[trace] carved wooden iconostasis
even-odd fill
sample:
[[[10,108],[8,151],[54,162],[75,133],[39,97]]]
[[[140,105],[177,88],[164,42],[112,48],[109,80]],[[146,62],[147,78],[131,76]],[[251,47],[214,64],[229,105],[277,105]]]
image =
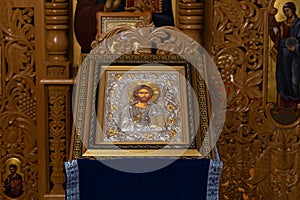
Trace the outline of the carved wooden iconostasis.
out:
[[[253,199],[297,199],[300,195],[299,181],[300,173],[299,156],[300,132],[299,103],[297,99],[285,101],[278,95],[276,77],[277,64],[272,58],[272,47],[276,42],[275,32],[278,22],[287,19],[282,10],[286,2],[290,1],[295,3],[299,17],[300,4],[297,0],[172,0],[176,26],[202,44],[211,55],[219,69],[227,91],[227,115],[225,124],[217,146],[223,166],[220,184],[220,199],[228,200]],[[0,24],[0,67],[1,71],[0,80],[0,199],[64,199],[64,184],[63,162],[68,159],[72,125],[71,101],[74,67],[78,64],[74,44],[76,40],[74,36],[73,11],[77,1],[56,0],[33,1],[25,0],[0,0],[1,17]],[[12,172],[19,185],[19,190],[13,194],[5,186],[5,182]],[[291,39],[289,45],[297,43]]]
[[[300,129],[299,106],[294,113],[287,103],[283,109],[275,114],[278,105],[276,83],[274,63],[271,59],[272,39],[270,33],[276,23],[270,19],[281,20],[279,16],[282,12],[283,6],[287,1],[237,1],[221,0],[215,2],[214,9],[212,54],[216,63],[219,68],[228,92],[227,101],[228,106],[226,122],[221,136],[218,142],[218,148],[221,158],[224,163],[220,187],[221,199],[297,199],[299,195],[299,139]],[[298,9],[300,10],[299,1],[293,1]],[[293,103],[300,103],[296,99]],[[282,56],[276,59],[284,59]],[[299,41],[299,31],[297,36]]]

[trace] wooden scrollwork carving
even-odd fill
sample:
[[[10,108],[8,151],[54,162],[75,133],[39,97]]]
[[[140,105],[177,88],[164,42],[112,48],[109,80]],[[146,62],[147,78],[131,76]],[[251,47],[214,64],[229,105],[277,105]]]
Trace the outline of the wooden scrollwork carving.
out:
[[[13,174],[15,170],[19,177],[19,182],[23,183],[15,187],[21,187],[18,192],[14,192],[8,187],[1,187],[0,196],[4,198],[13,198],[32,199],[37,190],[37,175],[38,171],[37,162],[38,158],[37,149],[37,130],[36,107],[36,87],[35,80],[36,76],[35,53],[35,34],[33,20],[34,22],[34,9],[31,7],[13,7],[12,1],[0,1],[1,5],[0,38],[0,53],[1,57],[0,64],[1,73],[0,94],[0,119],[1,123],[0,134],[0,164],[1,168],[0,179],[0,183],[6,186],[8,183],[6,178]]]
[[[299,193],[299,163],[297,156],[299,149],[299,118],[288,124],[280,123],[275,120],[272,111],[275,105],[268,100],[267,93],[269,88],[267,79],[268,73],[268,60],[270,55],[269,48],[268,15],[273,12],[274,1],[250,1],[222,0],[214,5],[215,13],[213,31],[213,52],[214,59],[219,69],[227,90],[227,111],[226,122],[218,146],[220,156],[224,163],[220,187],[221,199],[294,199]]]

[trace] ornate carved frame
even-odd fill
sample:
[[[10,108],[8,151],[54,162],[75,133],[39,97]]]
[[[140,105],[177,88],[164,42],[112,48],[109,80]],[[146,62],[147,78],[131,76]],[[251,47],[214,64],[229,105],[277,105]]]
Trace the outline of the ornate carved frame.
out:
[[[104,58],[100,56],[87,57],[82,66],[83,70],[87,74],[80,74],[80,78],[78,94],[84,94],[75,99],[81,99],[75,106],[75,121],[77,133],[83,133],[82,137],[76,137],[82,139],[85,149],[81,156],[101,156],[105,157],[110,156],[182,156],[190,156],[201,157],[200,149],[208,148],[202,145],[203,139],[207,133],[199,131],[204,127],[208,127],[208,112],[203,112],[207,115],[201,115],[200,117],[196,117],[198,113],[204,113],[196,110],[200,108],[195,103],[202,101],[198,103],[206,106],[207,100],[206,91],[199,92],[205,88],[203,79],[197,79],[193,68],[191,64],[178,56],[166,55],[125,55],[118,58],[118,56],[105,56]],[[104,89],[101,84],[104,77],[99,77],[101,68],[108,63],[112,65],[116,65],[125,67],[129,65],[138,68],[138,65],[145,64],[157,64],[170,66],[165,70],[179,66],[184,72],[188,83],[193,85],[194,89],[198,94],[199,99],[193,99],[193,93],[192,88],[182,83],[183,91],[187,90],[185,94],[181,93],[182,104],[180,107],[181,111],[182,129],[182,138],[181,142],[173,142],[170,140],[163,142],[146,140],[142,142],[134,141],[96,142],[99,134],[106,135],[106,133],[99,133],[96,124],[98,118],[95,110],[97,85],[100,78],[100,88]],[[156,67],[157,73],[166,73],[163,67]],[[200,127],[198,127],[195,118],[200,118]],[[174,134],[174,130],[167,131],[170,135]],[[125,154],[123,149],[131,150]],[[148,151],[162,149],[159,151],[153,151],[153,154]],[[154,71],[154,67],[146,66]],[[75,152],[82,151],[75,148]],[[88,82],[84,81],[88,76]],[[76,105],[85,105],[85,106],[79,107]],[[145,70],[145,66],[141,67]],[[105,106],[105,102],[104,104],[99,106]],[[206,109],[202,107],[201,109]]]
[[[202,54],[201,46],[195,41],[185,35],[179,30],[173,27],[164,27],[156,28],[150,25],[133,28],[129,26],[117,27],[103,34],[98,34],[92,45],[93,49],[83,62],[80,70],[87,74],[89,70],[95,70],[89,75],[85,75],[78,78],[89,82],[89,87],[85,86],[80,90],[85,92],[91,87],[95,89],[97,84],[97,77],[93,75],[98,73],[99,64],[115,62],[115,58],[119,62],[124,64],[131,65],[138,63],[147,63],[154,62],[164,64],[172,63],[175,64],[177,62],[182,65],[182,61],[176,55],[181,54],[182,58],[188,60],[192,65],[191,73],[187,73],[187,80],[192,80],[192,84],[196,94],[198,95],[201,116],[203,117],[204,121],[201,121],[201,128],[199,137],[195,142],[197,150],[198,147],[198,156],[211,156],[212,142],[214,136],[210,135],[211,133],[208,128],[208,122],[209,112],[209,101],[206,92],[206,85],[201,81],[207,80],[205,63],[209,60]],[[88,132],[90,128],[82,127],[86,124],[75,118],[75,124],[80,124],[74,135],[73,146],[73,152],[70,158],[77,158],[82,156],[85,150],[82,146],[82,135]],[[94,96],[89,96],[96,93],[91,92],[90,94],[83,94],[93,103],[87,104],[91,106],[86,106],[86,102],[77,102],[79,105],[89,109],[93,109],[95,102]],[[219,89],[220,84],[213,73],[210,73],[214,80],[213,85],[218,88],[216,93],[222,93]],[[75,113],[83,120],[86,113],[83,112],[78,114],[76,109]],[[95,119],[92,114],[88,114],[88,120],[84,122]],[[220,120],[222,114],[217,117],[212,121],[216,122]],[[152,56],[151,52],[157,54]],[[106,151],[107,155],[112,155]],[[122,56],[119,59],[117,55]],[[195,151],[194,154],[189,154],[196,156]],[[86,125],[88,127],[91,122]],[[222,95],[221,99],[225,97]],[[96,85],[90,85],[93,83]]]
[[[73,154],[80,154],[77,152],[81,152],[83,157],[91,156],[98,157],[125,156],[127,157],[138,156],[142,157],[147,156],[187,156],[202,157],[204,149],[209,147],[202,141],[206,136],[207,132],[203,132],[203,127],[208,127],[208,118],[207,103],[208,99],[203,78],[195,74],[196,72],[192,65],[184,59],[175,55],[147,55],[124,55],[120,57],[117,55],[109,55],[104,58],[100,55],[86,58],[81,68],[81,72],[78,78],[77,89],[75,104],[75,120],[76,132],[78,135],[76,143],[83,143],[83,149],[77,149],[76,144]],[[170,139],[163,141],[159,141],[143,140],[142,142],[135,140],[116,141],[110,142],[97,139],[100,137],[115,135],[111,131],[103,132],[105,128],[101,118],[100,123],[98,127],[99,114],[97,117],[96,105],[98,100],[98,106],[107,107],[103,100],[109,98],[103,94],[106,86],[102,86],[105,82],[105,76],[101,76],[101,70],[105,69],[108,63],[110,67],[117,66],[119,70],[130,67],[147,77],[138,81],[150,80],[149,73],[147,76],[146,71],[150,70],[158,75],[163,77],[166,73],[172,71],[177,72],[180,67],[181,78],[180,83],[177,87],[181,88],[181,104],[175,105],[180,107],[180,125],[174,130],[170,124],[168,131],[163,134],[169,134],[172,138],[175,130],[181,131],[181,140],[174,141]],[[198,112],[200,103],[202,105],[201,109],[206,109],[206,112]],[[199,59],[197,64],[202,65],[204,57]],[[99,89],[100,93],[97,96],[98,85],[100,79]],[[100,117],[106,111],[101,109]],[[193,95],[193,90],[199,94]],[[187,83],[193,86],[188,88]],[[152,66],[139,66],[149,64]],[[201,119],[199,125],[197,119]],[[103,117],[109,119],[108,115]],[[150,135],[159,135],[155,133]],[[113,111],[110,111],[114,116]],[[122,134],[121,132],[115,134]]]
[[[97,34],[101,34],[105,32],[109,31],[109,29],[120,26],[128,25],[129,26],[136,27],[138,23],[139,24],[149,24],[151,23],[151,19],[152,17],[151,12],[138,12],[140,13],[132,12],[97,12],[96,15],[97,23],[96,28],[97,26]]]

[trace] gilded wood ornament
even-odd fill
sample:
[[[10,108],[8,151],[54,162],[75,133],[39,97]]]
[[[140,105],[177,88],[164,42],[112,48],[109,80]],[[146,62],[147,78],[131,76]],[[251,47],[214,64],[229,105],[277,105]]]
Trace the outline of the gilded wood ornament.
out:
[[[38,170],[37,166],[38,154],[37,156],[36,101],[36,90],[35,77],[36,79],[35,48],[34,11],[33,7],[13,7],[12,1],[6,1],[2,0],[1,3],[0,41],[1,49],[1,70],[0,117],[1,124],[0,127],[0,184],[5,186],[1,187],[0,194],[1,199],[8,199],[12,198],[21,199],[33,199],[37,191],[37,174]],[[13,169],[15,169],[16,173],[14,175]],[[11,177],[10,180],[5,179]],[[16,193],[17,187],[19,188]]]
[[[218,144],[221,160],[224,162],[220,185],[220,199],[296,199],[299,195],[299,165],[298,161],[299,141],[299,127],[300,119],[296,118],[287,124],[274,119],[272,112],[275,106],[274,102],[270,102],[267,97],[267,92],[276,93],[276,91],[270,91],[267,78],[269,71],[268,60],[270,56],[268,25],[268,15],[272,13],[275,1],[256,1],[221,0],[214,3],[213,45],[212,50],[213,55],[227,89],[227,114],[224,128]]]
[[[48,98],[49,108],[49,142],[50,164],[49,168],[50,168],[52,172],[50,175],[50,179],[53,184],[53,188],[51,189],[50,193],[55,194],[60,194],[64,193],[63,184],[65,181],[63,170],[64,166],[62,161],[66,159],[66,134],[67,128],[66,115],[69,110],[66,107],[66,102],[68,99],[69,92],[68,87],[49,86]]]
[[[270,81],[275,79],[270,74],[270,40],[269,29],[272,24],[268,19],[270,15],[276,15],[277,5],[283,5],[281,0],[215,0],[209,14],[213,16],[212,35],[199,35],[206,25],[202,13],[207,11],[202,9],[202,1],[190,0],[178,1],[178,8],[177,12],[178,24],[186,34],[193,37],[199,42],[212,37],[211,51],[227,89],[227,103],[228,107],[226,121],[218,146],[221,159],[224,163],[220,187],[220,199],[297,199],[299,195],[299,118],[295,117],[288,123],[281,123],[272,113],[277,103],[271,94],[276,92]],[[65,87],[49,87],[45,85],[43,89],[47,88],[48,93],[42,92],[46,100],[41,107],[49,111],[48,115],[50,124],[45,129],[46,133],[37,130],[38,121],[37,116],[36,82],[37,76],[36,72],[40,71],[38,79],[50,83],[48,79],[52,79],[51,83],[61,84],[68,78],[69,70],[69,17],[69,3],[64,0],[47,0],[45,6],[45,22],[35,27],[33,23],[39,21],[35,17],[37,10],[43,7],[32,1],[12,1],[0,0],[1,5],[0,36],[1,53],[0,112],[0,164],[1,168],[0,181],[2,185],[9,173],[9,165],[14,162],[18,167],[18,172],[23,178],[24,191],[17,199],[38,199],[38,175],[46,181],[39,189],[40,196],[63,195],[61,184],[63,182],[62,165],[68,142],[69,110],[68,93]],[[39,157],[50,157],[50,164],[40,171],[49,171],[49,174],[38,174],[37,134],[47,137],[50,146],[45,148],[45,154]],[[45,42],[46,58],[37,70],[36,64],[36,56],[35,47]],[[46,32],[45,41],[36,41],[36,31]],[[0,193],[1,199],[9,199],[1,187]],[[183,11],[195,11],[191,17]],[[62,127],[57,129],[56,124]],[[54,41],[55,37],[60,42]]]

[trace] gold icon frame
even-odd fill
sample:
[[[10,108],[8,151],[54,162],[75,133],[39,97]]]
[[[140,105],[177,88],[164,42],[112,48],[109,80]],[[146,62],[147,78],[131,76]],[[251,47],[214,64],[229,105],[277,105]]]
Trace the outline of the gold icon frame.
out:
[[[77,77],[76,86],[74,109],[74,122],[75,128],[73,132],[71,148],[71,158],[90,157],[172,157],[201,157],[210,146],[208,133],[209,115],[209,102],[208,93],[205,83],[205,56],[195,59],[204,73],[200,73],[189,61],[177,55],[168,55],[141,54],[137,55],[118,55],[92,56],[86,58]],[[152,76],[165,77],[177,75],[178,87],[181,89],[174,95],[180,99],[180,124],[181,134],[178,142],[171,139],[163,141],[149,139],[137,140],[117,140],[109,141],[105,140],[105,135],[110,134],[116,134],[113,130],[105,129],[107,123],[107,119],[115,115],[112,111],[119,109],[114,104],[110,104],[108,100],[108,95],[116,93],[108,86],[113,85],[122,84],[117,80],[126,79],[122,83],[128,83],[127,88],[131,84],[138,84],[142,82],[154,82],[153,80],[139,79],[129,80],[133,72],[141,76],[148,77]],[[113,74],[111,80],[107,78],[108,74]],[[123,91],[124,85],[123,84],[118,94]],[[114,99],[122,99],[119,95]],[[155,84],[162,85],[161,81]],[[167,134],[173,135],[170,130]]]

